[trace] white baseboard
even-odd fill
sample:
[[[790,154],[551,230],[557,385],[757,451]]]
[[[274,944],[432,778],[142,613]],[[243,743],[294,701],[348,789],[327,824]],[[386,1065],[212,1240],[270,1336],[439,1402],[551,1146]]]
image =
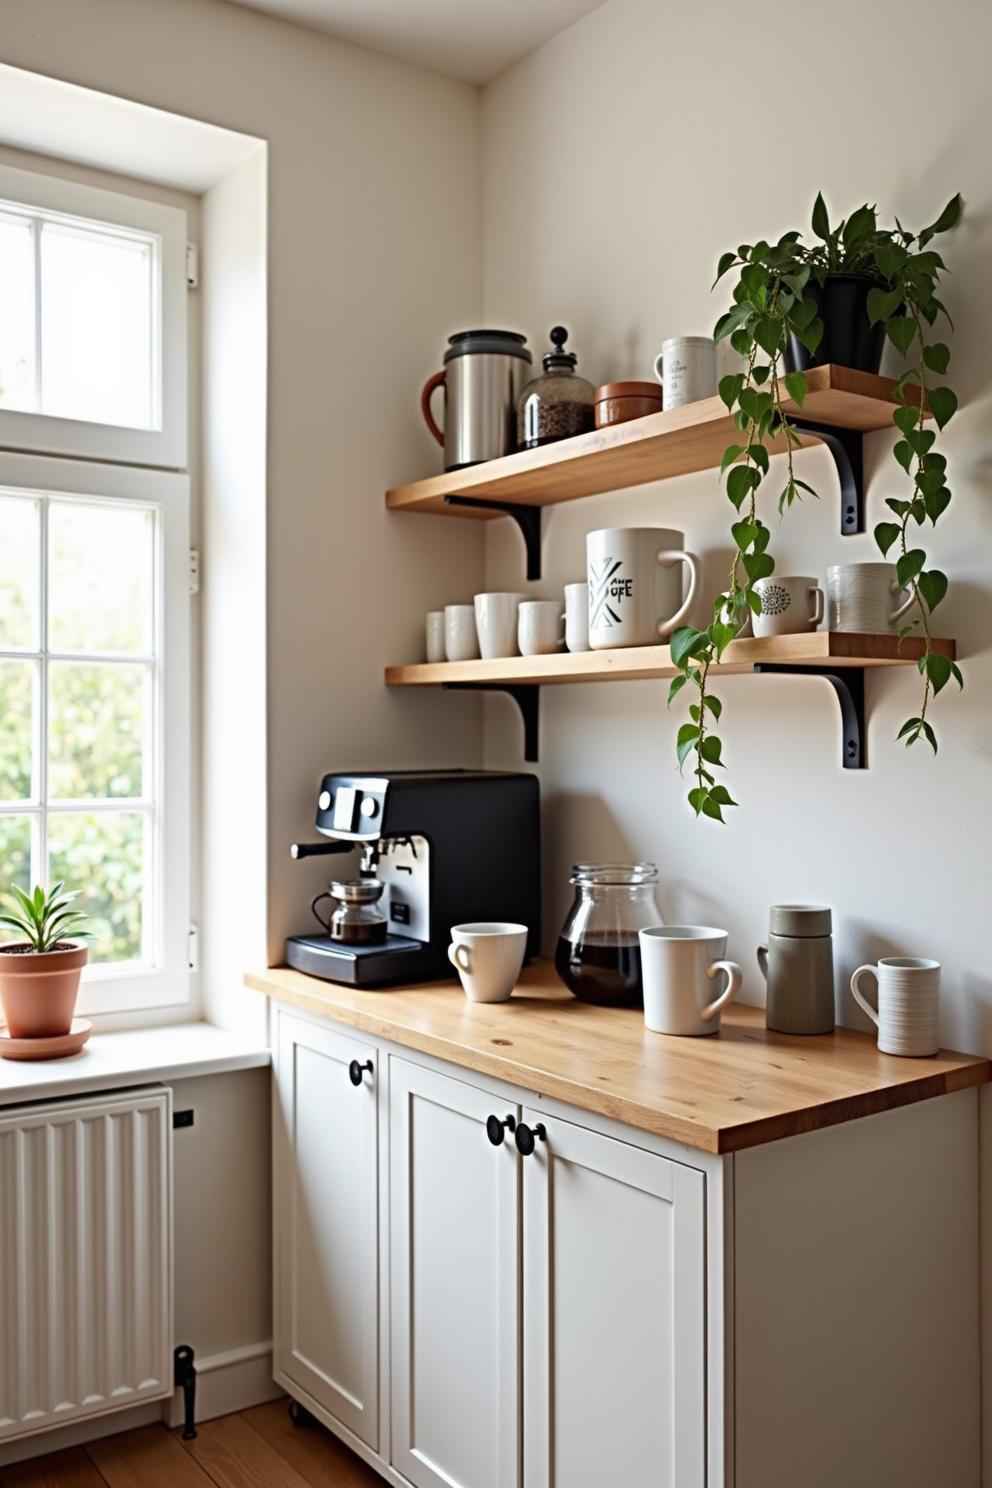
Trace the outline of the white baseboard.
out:
[[[196,1418],[198,1422],[239,1411],[277,1398],[284,1393],[272,1378],[272,1342],[265,1341],[210,1355],[197,1355],[194,1360],[197,1373]],[[173,1427],[181,1425],[183,1418],[182,1392],[178,1390],[163,1409],[163,1418]]]

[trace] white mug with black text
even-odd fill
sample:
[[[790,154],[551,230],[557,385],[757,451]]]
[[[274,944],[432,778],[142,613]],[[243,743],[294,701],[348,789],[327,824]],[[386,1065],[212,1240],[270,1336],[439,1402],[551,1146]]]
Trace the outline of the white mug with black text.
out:
[[[657,527],[633,527],[595,530],[587,535],[587,562],[589,593],[589,646],[594,650],[654,644],[670,635],[688,614],[700,582],[700,561],[697,556],[684,550],[684,535],[676,530]],[[688,591],[683,599],[682,568],[689,569]]]

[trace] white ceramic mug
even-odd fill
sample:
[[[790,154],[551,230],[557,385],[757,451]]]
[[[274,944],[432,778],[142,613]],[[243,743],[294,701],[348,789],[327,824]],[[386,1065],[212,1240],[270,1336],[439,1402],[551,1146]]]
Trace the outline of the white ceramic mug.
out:
[[[502,592],[476,594],[474,602],[475,618],[480,653],[483,660],[509,657],[517,654],[517,627],[519,607],[524,596],[518,593]]]
[[[892,633],[897,623],[914,604],[915,598],[911,590],[900,603],[899,597],[903,592],[898,582],[894,566],[886,563],[869,562],[831,566],[827,571],[828,611],[828,628],[833,631],[875,633]]]
[[[474,606],[463,604],[445,606],[444,620],[445,655],[448,662],[457,662],[478,659],[479,651]]]
[[[662,349],[655,361],[655,373],[663,388],[663,409],[668,410],[715,395],[717,391],[716,362],[716,349],[713,340],[707,337],[692,336],[671,338],[663,342]]]
[[[563,618],[560,603],[556,600],[526,600],[519,605],[518,630],[518,643],[521,656],[528,656],[556,653],[564,646]]]
[[[824,619],[824,595],[815,578],[807,576],[791,577],[773,576],[756,581],[753,588],[761,600],[761,612],[752,616],[752,628],[755,637],[800,633],[815,630]]]
[[[649,527],[600,529],[587,535],[587,558],[589,593],[589,645],[595,649],[653,644],[666,637],[682,622],[693,602],[700,579],[700,562],[697,556],[684,550],[684,534],[672,529]],[[689,567],[689,592],[683,601],[681,567]]]
[[[695,1036],[711,1034],[719,1030],[721,1011],[739,994],[744,975],[738,964],[724,959],[727,946],[727,931],[703,926],[653,926],[639,931],[645,1024],[650,1030],[672,1035]],[[713,983],[721,975],[726,975],[726,986],[715,996]]]
[[[589,587],[587,582],[578,582],[564,585],[564,603],[565,643],[569,652],[589,651]]]
[[[437,663],[446,661],[445,628],[445,615],[443,610],[428,612],[426,616],[426,659],[428,663]]]
[[[509,922],[472,922],[452,927],[448,956],[457,971],[465,994],[469,1001],[480,1003],[494,1003],[508,1000],[519,977],[526,949],[528,930],[525,925]]]
[[[861,966],[852,976],[850,985],[853,998],[878,1028],[878,1051],[889,1054],[913,1057],[931,1056],[937,1053],[939,1046],[938,1021],[940,977],[940,963],[933,960],[903,957],[885,957],[874,964]],[[877,985],[877,1011],[860,991],[859,983],[866,974],[874,977]]]

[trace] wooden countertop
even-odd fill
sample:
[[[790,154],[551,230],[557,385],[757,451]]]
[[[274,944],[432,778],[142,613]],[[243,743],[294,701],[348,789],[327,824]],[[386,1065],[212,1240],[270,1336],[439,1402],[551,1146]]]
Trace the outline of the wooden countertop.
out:
[[[720,1033],[708,1038],[676,1038],[648,1032],[638,1011],[596,1008],[578,1002],[561,986],[549,961],[526,968],[510,1002],[496,1005],[470,1005],[455,981],[366,992],[330,983],[284,967],[245,975],[247,986],[341,1024],[711,1153],[727,1153],[988,1082],[992,1077],[989,1059],[945,1051],[925,1060],[880,1055],[871,1036],[840,1028],[832,1035],[802,1038],[771,1033],[765,1027],[763,1009],[734,1004],[724,1015]]]

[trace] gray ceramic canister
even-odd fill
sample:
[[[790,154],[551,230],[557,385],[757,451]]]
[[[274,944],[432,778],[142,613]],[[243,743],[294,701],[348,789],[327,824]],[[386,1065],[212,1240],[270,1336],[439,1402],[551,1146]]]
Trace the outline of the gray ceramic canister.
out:
[[[796,1035],[814,1035],[832,1032],[834,1028],[834,981],[831,910],[826,906],[776,905],[770,908],[768,945],[757,948],[758,963],[766,982],[766,1022],[769,1030]]]

